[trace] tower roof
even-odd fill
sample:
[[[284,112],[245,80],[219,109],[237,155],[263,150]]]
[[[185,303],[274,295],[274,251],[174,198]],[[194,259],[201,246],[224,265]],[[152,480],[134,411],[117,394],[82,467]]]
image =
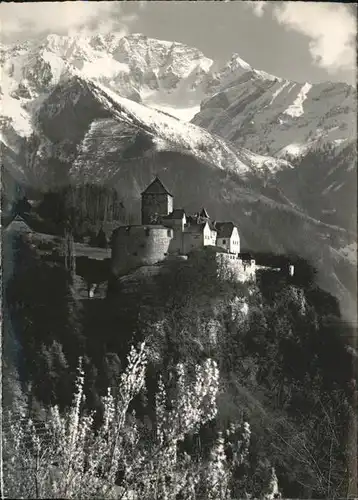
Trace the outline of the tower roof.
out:
[[[29,233],[33,231],[32,230],[24,219],[18,214],[17,214],[7,226],[5,229],[9,232],[13,231]]]
[[[202,209],[199,215],[200,217],[209,219],[210,217],[207,212],[205,208],[202,208]]]
[[[172,196],[173,196],[167,189],[157,175],[154,180],[152,182],[142,193],[142,195],[145,194],[166,194]]]

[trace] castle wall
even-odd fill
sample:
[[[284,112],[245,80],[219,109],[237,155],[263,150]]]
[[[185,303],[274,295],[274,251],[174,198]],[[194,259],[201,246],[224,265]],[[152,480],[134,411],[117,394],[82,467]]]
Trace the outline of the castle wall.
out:
[[[186,254],[192,251],[194,251],[204,246],[204,242],[203,233],[201,232],[184,232],[183,234],[182,232],[183,242],[183,253]]]
[[[173,197],[167,194],[148,194],[142,194],[142,224],[152,224],[153,222],[152,217],[158,215],[163,216],[167,215],[173,211]]]
[[[256,276],[256,264],[254,260],[250,261],[244,261],[236,256],[238,255],[220,253],[216,253],[216,259],[218,266],[218,273],[224,273],[223,277],[233,275],[237,280],[241,282],[245,282],[255,280]]]
[[[162,226],[146,226],[122,226],[113,232],[112,251],[111,270],[114,275],[124,274],[130,270],[143,265],[152,265],[165,259],[170,252],[170,246],[173,239],[173,230]]]
[[[184,233],[182,232],[180,227],[174,227],[173,230],[173,236],[172,240],[170,244],[169,251],[170,254],[182,254],[184,253],[183,248],[183,235]]]
[[[185,219],[184,217],[181,219],[167,219],[162,223],[166,226],[172,227],[175,231],[176,230],[184,231],[185,223]]]
[[[211,245],[211,246],[215,245],[216,239],[216,232],[211,230],[209,225],[207,223],[202,231],[196,231],[184,230],[183,237],[183,253],[187,254],[188,253],[196,250],[205,246]]]

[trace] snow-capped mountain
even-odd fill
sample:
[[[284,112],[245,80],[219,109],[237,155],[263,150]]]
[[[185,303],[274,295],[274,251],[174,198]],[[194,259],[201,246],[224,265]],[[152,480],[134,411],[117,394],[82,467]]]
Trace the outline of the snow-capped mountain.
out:
[[[82,36],[75,37],[52,35],[30,42],[1,48],[2,75],[1,82],[2,101],[1,114],[3,154],[5,165],[15,177],[23,182],[31,173],[31,182],[41,181],[42,172],[37,159],[33,155],[34,147],[46,162],[51,148],[50,158],[58,148],[55,137],[47,142],[47,146],[37,144],[40,136],[45,137],[49,132],[51,117],[47,116],[51,112],[55,116],[54,106],[49,107],[48,95],[56,96],[57,87],[72,89],[73,78],[77,77],[84,82],[94,82],[118,97],[130,99],[125,106],[135,106],[134,101],[182,117],[185,113],[189,119],[198,108],[201,100],[229,83],[233,77],[246,72],[250,67],[236,55],[217,73],[213,72],[214,63],[198,50],[179,43],[156,40],[140,35],[120,36],[114,35]],[[277,161],[266,156],[257,156],[248,151],[242,150],[240,158],[236,157],[230,162],[231,168],[249,171],[254,167],[262,171],[266,169],[276,171],[290,164],[284,161]],[[200,143],[210,142],[212,135],[187,123],[186,138]],[[218,166],[223,162],[218,152],[201,152],[201,156],[210,157],[211,162],[215,154]],[[227,166],[230,147],[217,137],[216,142],[225,153]],[[74,134],[83,133],[80,125],[77,131],[70,123],[66,124]],[[185,126],[174,119],[176,129]],[[65,103],[58,102],[56,106],[61,107]],[[191,127],[195,131],[190,139]],[[86,109],[81,109],[81,115],[86,113]],[[151,122],[158,116],[154,114]],[[140,108],[142,115],[145,108]],[[148,109],[145,114],[150,117]]]
[[[193,122],[221,136],[239,146],[245,147],[255,152],[279,157],[304,155],[309,150],[320,148],[328,144],[337,145],[347,144],[356,139],[356,123],[357,93],[353,87],[344,83],[322,83],[316,84],[292,82],[249,70],[238,77],[232,75],[230,83],[220,91],[203,102],[199,113],[193,118]]]
[[[37,134],[37,115],[42,103],[58,84],[67,81],[75,75],[101,84],[125,97],[189,119],[198,111],[201,99],[206,96],[205,90],[211,78],[212,60],[205,57],[199,50],[191,48],[179,43],[155,40],[141,35],[132,35],[123,38],[115,34],[105,36],[78,36],[74,37],[53,35],[10,46],[2,46],[0,50],[1,76],[0,86],[1,100],[0,116],[2,153],[5,165],[14,177],[22,182],[26,181],[29,165],[33,163],[30,157],[33,139],[33,133]]]
[[[246,72],[231,74],[230,81],[222,82],[221,90],[202,102],[200,112],[193,118],[192,122],[224,138],[237,147],[244,147],[256,153],[290,160],[295,168],[275,172],[267,182],[277,187],[290,199],[312,216],[327,223],[339,225],[347,229],[356,231],[356,187],[357,181],[356,148],[357,126],[356,128],[357,96],[356,90],[348,84],[330,82],[315,84],[293,82],[278,78],[247,68]]]
[[[50,35],[42,39],[13,46],[2,47],[3,77],[2,82],[3,91],[8,93],[14,100],[33,99],[57,82],[69,72],[77,71],[84,77],[105,85],[125,97],[161,108],[167,109],[181,116],[192,117],[199,109],[200,101],[206,96],[205,89],[211,76],[212,60],[206,57],[198,50],[179,43],[152,39],[139,34],[124,37],[114,34],[104,36],[66,36]],[[21,123],[24,133],[28,130],[25,123]]]
[[[25,160],[28,179],[34,185],[54,185],[68,181],[68,175],[79,181],[86,180],[93,182],[108,182],[116,174],[124,160],[137,161],[144,151],[138,147],[138,137],[145,135],[147,143],[150,139],[151,152],[174,151],[193,156],[213,168],[240,175],[241,180],[247,184],[265,177],[266,170],[275,171],[293,168],[288,161],[255,154],[243,148],[236,148],[222,139],[193,124],[184,122],[170,115],[118,95],[103,85],[78,75],[63,77],[47,97],[42,97],[42,101],[33,117],[34,132],[26,141],[26,155],[15,158],[16,161]],[[109,142],[109,152],[115,150],[119,153],[112,162],[108,162],[107,138]]]
[[[49,139],[46,147],[38,144],[40,136],[45,137],[49,132],[51,117],[47,116],[44,123],[37,117],[45,115],[44,106],[48,106],[48,95],[56,95],[56,86],[72,88],[73,77],[77,76],[84,82],[93,82],[112,92],[119,98],[127,98],[126,106],[135,106],[135,102],[189,119],[201,107],[192,122],[211,133],[210,137],[197,127],[191,138],[191,126],[186,124],[186,141],[196,139],[196,152],[205,148],[204,144],[214,134],[216,144],[220,144],[220,153],[199,152],[219,166],[223,163],[259,178],[259,185],[264,175],[295,202],[305,209],[308,202],[290,189],[290,185],[305,185],[313,179],[307,167],[303,177],[290,167],[290,163],[271,158],[296,158],[295,164],[310,151],[333,146],[334,154],[340,154],[340,169],[334,173],[339,181],[333,186],[331,173],[316,191],[320,195],[332,189],[346,196],[346,177],[350,184],[356,168],[354,164],[342,165],[342,154],[355,138],[356,92],[351,86],[339,83],[301,84],[282,79],[253,68],[236,53],[222,68],[198,50],[180,43],[157,40],[138,34],[122,37],[116,34],[90,36],[64,36],[52,35],[17,45],[1,47],[1,140],[5,166],[17,180],[26,181],[31,173],[31,180],[41,181],[42,171],[32,151],[40,149],[44,159],[58,153],[59,147],[55,139]],[[311,215],[326,220],[327,205],[320,210],[314,210]],[[229,150],[235,150],[235,160],[228,162]],[[82,133],[81,125],[77,130],[72,126],[72,134]],[[81,116],[86,115],[87,109],[80,109]],[[151,124],[160,115],[153,114]],[[145,115],[148,120],[150,113],[148,108]],[[220,157],[225,149],[225,161]],[[67,127],[74,123],[72,116]],[[71,159],[77,154],[73,149]],[[352,173],[345,177],[345,170]],[[220,137],[227,141],[220,143]]]
[[[188,121],[197,113],[193,122],[240,146],[260,154],[276,156],[295,155],[327,142],[341,144],[355,138],[356,91],[348,84],[332,83],[312,84],[292,82],[253,68],[236,54],[222,67],[197,49],[180,43],[158,40],[138,34],[122,37],[117,34],[89,36],[65,36],[53,35],[16,45],[1,47],[1,82],[3,123],[7,130],[10,126],[23,137],[32,134],[32,116],[46,94],[63,78],[76,74],[101,84],[122,96],[164,111]],[[8,129],[6,136],[11,134]]]

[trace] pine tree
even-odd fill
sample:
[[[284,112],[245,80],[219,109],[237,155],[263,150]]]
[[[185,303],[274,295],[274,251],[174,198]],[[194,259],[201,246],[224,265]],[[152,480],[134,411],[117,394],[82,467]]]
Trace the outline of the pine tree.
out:
[[[107,240],[106,235],[102,227],[101,227],[96,237],[96,245],[101,248],[107,248],[108,244]]]
[[[76,254],[74,240],[72,231],[65,229],[64,243],[65,265],[66,270],[68,271],[71,277],[73,282],[76,272]]]

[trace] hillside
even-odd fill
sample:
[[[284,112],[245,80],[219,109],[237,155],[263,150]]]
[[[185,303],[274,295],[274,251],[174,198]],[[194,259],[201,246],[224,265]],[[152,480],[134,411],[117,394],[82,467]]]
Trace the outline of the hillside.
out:
[[[275,157],[294,137],[305,141],[309,130],[316,130],[320,120],[329,131],[328,140],[348,141],[354,131],[350,122],[354,105],[354,90],[340,83],[305,87],[304,100],[301,85],[291,83],[283,88],[285,82],[255,69],[236,55],[221,69],[197,50],[181,44],[150,39],[140,35],[125,37],[61,37],[53,35],[40,40],[2,48],[3,77],[1,88],[4,105],[2,109],[2,151],[6,182],[18,181],[41,190],[84,181],[109,185],[116,188],[127,209],[134,214],[138,213],[140,192],[156,172],[175,193],[176,203],[191,211],[204,204],[215,219],[232,219],[238,226],[245,246],[256,251],[292,252],[301,255],[318,267],[323,285],[342,300],[345,311],[352,312],[355,287],[351,277],[355,263],[342,250],[355,241],[349,202],[341,203],[342,199],[348,200],[356,170],[354,149],[349,154],[349,166],[344,142],[339,143],[340,161],[335,169],[336,148],[327,175],[323,163],[319,176],[312,175],[311,164],[299,165],[297,157],[290,161]],[[203,100],[201,111],[191,124],[153,108],[185,110]],[[205,110],[210,110],[222,120],[204,120]],[[306,186],[311,186],[317,181],[317,196],[307,194]],[[272,123],[277,115],[284,116],[286,125]],[[257,129],[252,123],[252,112],[258,115],[260,125]],[[329,216],[323,210],[337,210],[337,216]],[[322,196],[331,189],[335,196]],[[293,106],[298,94],[303,98]]]
[[[77,300],[84,283],[70,280],[64,266],[42,259],[33,246],[20,239],[12,252],[16,272],[6,275],[6,362],[16,356],[16,341],[20,343],[23,362],[20,375],[31,387],[28,407],[15,392],[12,396],[20,409],[26,408],[36,424],[47,423],[55,414],[56,422],[54,439],[58,434],[59,411],[47,412],[48,407],[56,405],[67,416],[80,355],[83,363],[85,401],[80,409],[96,411],[94,425],[102,423],[104,395],[110,396],[119,386],[122,396],[123,366],[139,366],[126,357],[131,345],[145,341],[148,364],[143,390],[130,406],[124,437],[135,424],[136,448],[153,449],[153,426],[157,414],[158,382],[159,375],[168,388],[168,399],[172,409],[177,387],[175,367],[179,362],[188,369],[188,378],[208,356],[216,361],[220,378],[219,391],[213,393],[210,373],[199,379],[197,386],[199,390],[208,385],[218,407],[210,423],[185,432],[178,445],[179,453],[183,448],[195,458],[191,463],[204,456],[203,471],[207,470],[207,450],[216,433],[243,419],[249,422],[252,436],[245,468],[232,484],[236,493],[232,498],[243,498],[246,489],[260,499],[271,466],[276,466],[280,487],[286,498],[326,498],[328,489],[338,496],[346,489],[345,432],[347,424],[347,383],[351,375],[351,357],[344,345],[344,326],[340,321],[337,301],[315,285],[309,265],[302,260],[294,278],[276,273],[249,286],[234,282],[218,280],[216,272],[201,251],[193,260],[169,262],[156,268],[154,273],[146,267],[122,278],[107,299]],[[56,457],[61,467],[62,452],[58,439],[50,440],[51,428],[44,426],[47,432],[38,436],[45,452],[51,446],[51,452],[40,461],[44,470],[48,470],[48,462]],[[7,404],[17,381],[6,364],[5,400]],[[21,481],[12,481],[8,487],[16,499],[18,485],[29,484],[22,496],[31,497],[29,474]],[[6,439],[7,456],[21,458],[17,447],[10,448]],[[102,441],[96,456],[103,452],[109,448],[108,441]],[[158,495],[154,494],[138,494],[138,498],[151,499]],[[192,411],[188,410],[182,413],[185,425]],[[137,383],[139,369],[129,379]],[[11,337],[11,325],[16,326],[16,336]],[[13,425],[5,427],[7,439]],[[84,429],[93,429],[86,419]],[[120,468],[118,482],[120,486],[123,475]],[[136,474],[133,481],[133,489],[138,482]],[[53,492],[53,487],[43,491]]]

